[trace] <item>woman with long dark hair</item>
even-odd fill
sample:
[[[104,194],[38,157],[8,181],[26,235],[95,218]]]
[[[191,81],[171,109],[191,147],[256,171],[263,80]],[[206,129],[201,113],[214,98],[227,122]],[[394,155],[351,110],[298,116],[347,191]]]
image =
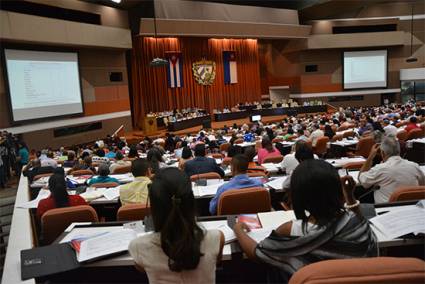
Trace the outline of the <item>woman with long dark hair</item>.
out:
[[[129,251],[135,261],[137,267],[146,271],[150,283],[215,283],[215,273],[216,263],[221,257],[221,253],[224,242],[224,235],[218,230],[205,230],[196,223],[195,214],[195,202],[190,180],[187,176],[176,168],[164,168],[157,172],[149,189],[149,196],[155,232],[140,237],[132,241],[129,246]]]
[[[161,168],[166,166],[160,150],[156,147],[153,147],[148,151],[147,156],[147,160],[150,164],[151,170],[152,168],[152,173],[154,174]]]
[[[355,200],[353,192],[356,184],[350,175],[340,178],[336,169],[330,164],[322,160],[308,159],[298,165],[291,176],[289,195],[296,219],[283,224],[274,230],[271,235],[258,244],[245,233],[250,230],[245,223],[238,223],[234,226],[234,230],[242,249],[249,258],[258,260],[266,264],[271,268],[269,278],[274,282],[286,283],[293,273],[307,265],[322,260],[367,257],[377,256],[377,247],[376,238],[366,219],[362,217],[359,208],[360,201]]]
[[[61,167],[60,169],[56,169],[54,175],[50,176],[48,185],[51,194],[49,198],[41,200],[38,205],[37,210],[37,214],[38,218],[42,217],[44,213],[51,209],[73,206],[83,205],[87,205],[87,202],[83,198],[78,195],[68,195],[66,188],[66,183],[63,171]]]

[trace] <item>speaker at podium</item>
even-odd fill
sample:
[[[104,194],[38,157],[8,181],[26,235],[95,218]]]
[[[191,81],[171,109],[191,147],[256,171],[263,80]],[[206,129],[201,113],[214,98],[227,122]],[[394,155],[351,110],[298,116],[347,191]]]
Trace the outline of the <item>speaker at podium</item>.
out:
[[[157,131],[157,126],[156,117],[152,116],[148,116],[146,117],[145,117],[143,125],[144,134],[147,135],[152,135],[156,133]]]

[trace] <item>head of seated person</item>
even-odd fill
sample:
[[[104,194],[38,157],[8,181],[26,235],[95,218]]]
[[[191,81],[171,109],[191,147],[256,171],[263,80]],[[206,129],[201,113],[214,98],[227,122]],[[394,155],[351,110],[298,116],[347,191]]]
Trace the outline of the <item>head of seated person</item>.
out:
[[[205,157],[206,155],[206,151],[205,144],[201,143],[197,144],[196,144],[194,149],[194,153],[195,157]]]
[[[182,153],[181,158],[184,160],[188,160],[192,158],[193,157],[192,150],[187,146],[186,146],[182,149]]]
[[[105,157],[105,151],[102,149],[98,149],[96,152],[96,156],[101,157]]]
[[[160,149],[156,147],[152,147],[148,152],[147,155],[147,160],[150,164],[153,174],[157,174],[156,173],[163,165],[164,161]]]
[[[54,173],[49,179],[48,186],[51,194],[49,198],[41,200],[38,205],[37,210],[37,215],[40,219],[44,213],[50,209],[66,207],[70,206],[85,205],[87,204],[83,198],[78,195],[68,195],[64,173],[63,168],[57,168]]]
[[[217,258],[220,254],[223,238],[222,233],[216,230],[208,231],[201,228],[196,221],[196,207],[190,179],[176,168],[163,168],[156,174],[149,189],[149,197],[151,205],[151,211],[155,233],[142,236],[132,241],[129,246],[129,251],[138,266],[143,266],[151,281],[164,277],[163,273],[170,273],[168,279],[174,279],[178,282],[181,276],[177,273],[185,271],[190,272],[188,282],[213,282]],[[168,272],[158,268],[163,266],[168,267]],[[165,261],[160,265],[156,264],[161,260]]]
[[[249,162],[247,155],[239,154],[232,158],[231,165],[232,176],[242,175],[247,173]]]
[[[98,177],[91,178],[88,182],[88,185],[92,185],[98,183],[108,183],[113,182],[119,184],[119,181],[115,178],[109,176],[110,172],[109,166],[107,164],[103,163],[101,163],[98,168]]]
[[[132,173],[134,177],[150,177],[151,175],[151,171],[149,163],[146,159],[139,158],[134,160],[131,163],[131,173]]]

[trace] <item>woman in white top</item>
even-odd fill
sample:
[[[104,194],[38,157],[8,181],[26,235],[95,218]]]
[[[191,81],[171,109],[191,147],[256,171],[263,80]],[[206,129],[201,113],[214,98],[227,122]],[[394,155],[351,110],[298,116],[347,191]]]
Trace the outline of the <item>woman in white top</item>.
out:
[[[161,283],[215,283],[215,272],[216,264],[221,258],[222,249],[224,244],[224,236],[219,230],[204,230],[195,221],[195,202],[190,179],[182,172],[176,168],[171,167],[158,170],[149,189],[149,195],[155,232],[140,237],[132,241],[129,246],[129,251],[135,262],[137,268],[146,271],[150,284]]]

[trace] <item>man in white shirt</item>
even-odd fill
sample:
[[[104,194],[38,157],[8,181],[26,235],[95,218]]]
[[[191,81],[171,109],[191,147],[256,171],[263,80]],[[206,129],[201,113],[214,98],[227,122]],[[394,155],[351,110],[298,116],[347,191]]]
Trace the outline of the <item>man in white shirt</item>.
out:
[[[384,119],[383,122],[384,127],[383,128],[387,136],[396,136],[397,134],[398,128],[393,125],[391,125],[389,120],[388,119]]]
[[[400,146],[398,141],[392,136],[383,138],[381,145],[375,144],[372,148],[368,158],[360,171],[358,179],[360,184],[364,187],[367,188],[374,186],[379,186],[379,189],[374,192],[374,197],[375,203],[381,203],[388,202],[391,195],[399,186],[410,186],[425,185],[425,176],[418,165],[416,163],[400,158]],[[379,149],[384,162],[375,166],[372,168],[372,163]]]
[[[58,165],[56,160],[54,160],[54,156],[53,152],[49,151],[48,152],[43,160],[41,160],[41,166],[44,167],[49,167],[56,168]]]
[[[315,124],[313,127],[314,131],[311,133],[310,138],[311,143],[312,141],[312,146],[315,147],[318,139],[324,136],[324,133],[320,128],[318,124]]]
[[[294,145],[293,152],[285,156],[281,164],[282,170],[284,170],[288,176],[289,175],[290,175],[295,168],[299,165],[299,161],[296,157],[296,153],[306,152],[307,151],[311,151],[311,149],[307,150],[304,149],[307,148],[305,147],[310,148],[306,142],[306,141],[302,140],[298,140]],[[314,154],[314,158],[318,160],[318,156]]]

